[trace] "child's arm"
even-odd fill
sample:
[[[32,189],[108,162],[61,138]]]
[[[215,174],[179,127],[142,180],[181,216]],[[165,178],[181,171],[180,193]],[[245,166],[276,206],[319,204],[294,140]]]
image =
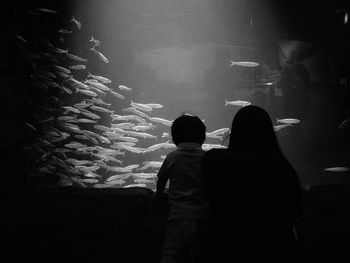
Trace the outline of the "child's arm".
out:
[[[169,174],[167,171],[167,159],[165,159],[161,167],[158,172],[157,177],[158,177],[156,191],[156,196],[158,197],[162,197],[164,196],[164,192],[166,184],[169,178]]]

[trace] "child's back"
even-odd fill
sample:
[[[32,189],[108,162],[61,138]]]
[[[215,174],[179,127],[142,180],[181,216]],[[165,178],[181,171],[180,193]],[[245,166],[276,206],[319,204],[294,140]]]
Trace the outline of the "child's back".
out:
[[[170,180],[169,187],[168,196],[170,207],[169,220],[179,218],[207,219],[209,214],[208,205],[203,182],[201,163],[205,152],[201,149],[201,145],[196,143],[187,143],[185,142],[178,145],[176,150],[168,154],[164,162],[164,170],[160,170],[159,176],[163,171],[167,172]]]
[[[158,173],[157,190],[157,196],[163,195],[166,183],[169,179],[169,187],[168,196],[170,208],[163,248],[162,263],[169,262],[197,262],[203,243],[207,222],[209,218],[209,205],[204,187],[202,172],[202,160],[205,152],[200,148],[205,139],[205,126],[199,118],[194,116],[184,115],[174,120],[171,130],[173,141],[178,148],[167,155]]]

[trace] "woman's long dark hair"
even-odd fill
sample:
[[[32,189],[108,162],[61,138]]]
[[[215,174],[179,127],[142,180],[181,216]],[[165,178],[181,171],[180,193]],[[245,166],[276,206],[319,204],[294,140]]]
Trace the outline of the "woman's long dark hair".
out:
[[[283,156],[282,152],[279,146],[278,142],[270,116],[265,110],[257,106],[250,105],[240,109],[235,116],[232,123],[230,138],[228,149],[234,152],[241,153],[245,153],[249,152],[251,154],[266,155]]]

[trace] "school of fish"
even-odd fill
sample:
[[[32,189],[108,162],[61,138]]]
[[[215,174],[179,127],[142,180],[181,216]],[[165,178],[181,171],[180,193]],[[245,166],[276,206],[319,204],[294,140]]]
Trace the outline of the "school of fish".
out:
[[[26,111],[24,128],[28,136],[25,148],[27,163],[27,169],[32,176],[42,176],[55,179],[56,183],[61,186],[93,187],[97,188],[144,187],[155,189],[158,171],[165,157],[166,152],[176,147],[171,141],[169,133],[173,121],[157,116],[164,106],[158,103],[144,103],[132,100],[133,89],[124,83],[114,84],[112,80],[107,77],[96,74],[89,68],[88,57],[93,56],[98,60],[107,64],[109,60],[103,53],[101,47],[103,43],[92,36],[88,41],[91,46],[89,55],[75,54],[68,48],[63,48],[51,39],[33,34],[29,35],[23,33],[17,35],[17,43],[24,57],[30,68],[31,73],[26,76],[26,93],[28,97],[26,104]],[[72,16],[70,28],[58,28],[57,33],[59,41],[65,44],[65,39],[78,30],[82,30],[82,24],[77,16]],[[27,12],[27,15],[37,16],[44,15],[51,15],[57,12],[48,8],[41,7]],[[222,140],[225,133],[229,132],[228,127],[207,133],[207,137]],[[213,148],[226,148],[219,143],[215,144],[205,143],[202,149],[207,150]],[[120,102],[127,103],[128,107],[120,107]],[[144,161],[138,162],[136,156],[141,156]]]

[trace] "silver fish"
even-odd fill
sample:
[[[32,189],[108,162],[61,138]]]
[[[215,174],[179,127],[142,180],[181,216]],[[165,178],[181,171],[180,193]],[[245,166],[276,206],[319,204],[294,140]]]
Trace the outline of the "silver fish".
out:
[[[155,117],[151,117],[148,119],[154,122],[163,124],[167,126],[171,126],[173,122],[173,121],[168,120],[161,118]]]
[[[93,42],[95,46],[100,46],[100,41],[93,38],[95,37],[91,36],[90,42]]]
[[[89,72],[88,75],[88,77],[95,79],[103,83],[109,83],[113,82],[111,80],[107,78],[102,76],[94,75]]]
[[[286,124],[276,125],[272,126],[274,127],[274,131],[276,132],[280,130],[289,126],[292,126],[292,124],[288,123]]]
[[[97,55],[103,62],[108,63],[109,63],[108,59],[100,52],[95,49],[95,46],[94,46],[91,48],[89,49],[92,50],[96,55],[97,53]]]
[[[118,88],[121,90],[125,90],[131,92],[132,90],[132,88],[130,88],[124,85],[118,85]]]
[[[154,103],[146,103],[148,104],[144,104],[155,109],[158,109],[163,107],[163,105]]]
[[[335,172],[345,172],[349,171],[349,168],[347,167],[332,167],[328,168],[325,168],[324,171]]]
[[[101,112],[106,113],[113,114],[114,111],[98,106],[94,106],[94,105],[90,107],[90,109]]]
[[[122,99],[124,99],[126,98],[122,95],[112,90],[108,91],[115,97]]]
[[[227,101],[225,98],[225,106],[229,105],[238,106],[244,107],[245,106],[251,105],[251,102],[238,100],[234,101]]]
[[[227,149],[227,146],[225,146],[218,144],[202,144],[202,149],[205,151],[207,151],[214,148],[219,149]]]
[[[237,62],[231,61],[230,66],[234,66],[234,65],[246,67],[255,67],[259,66],[259,63],[253,62],[247,62],[241,61],[243,62]]]
[[[75,19],[74,15],[70,21],[74,23],[75,23],[79,30],[81,30],[82,26],[81,22],[76,19]]]
[[[75,91],[81,93],[88,96],[96,97],[97,95],[96,93],[90,90],[83,89],[79,89],[79,88]]]
[[[291,124],[295,124],[300,123],[300,120],[298,119],[293,118],[289,118],[279,119],[277,117],[277,123]]]
[[[82,58],[78,56],[67,52],[66,54],[70,59],[82,62],[87,62],[88,60],[84,58]]]
[[[70,69],[79,70],[87,69],[86,68],[86,66],[82,64],[77,65],[69,66]]]
[[[350,127],[350,118],[348,118],[346,119],[339,124],[338,129],[342,129],[348,127]]]
[[[61,28],[60,30],[59,28],[59,33],[64,34],[70,34],[74,31],[70,31],[66,29]]]
[[[37,7],[36,10],[39,11],[49,13],[57,13],[57,11],[44,7]]]
[[[144,104],[140,103],[136,103],[132,101],[131,102],[131,106],[137,109],[142,111],[151,112],[153,108]]]
[[[89,80],[85,80],[87,81],[84,81],[84,83],[88,84],[97,88],[98,89],[105,91],[109,91],[112,90],[108,87],[102,84],[102,83],[90,81]]]

